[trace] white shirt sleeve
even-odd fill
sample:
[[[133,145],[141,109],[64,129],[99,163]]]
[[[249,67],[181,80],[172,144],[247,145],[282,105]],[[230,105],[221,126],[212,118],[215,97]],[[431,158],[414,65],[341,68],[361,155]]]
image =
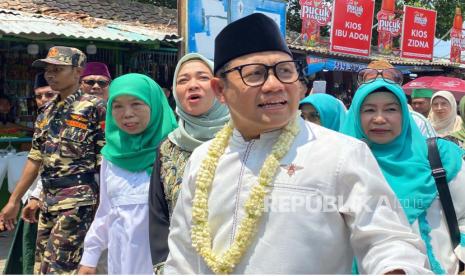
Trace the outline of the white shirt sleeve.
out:
[[[347,154],[338,170],[338,182],[337,189],[341,189],[338,194],[343,194],[344,201],[340,210],[351,232],[350,239],[357,261],[360,274],[383,274],[396,269],[402,269],[408,274],[431,274],[429,270],[425,268],[427,261],[424,244],[419,236],[413,233],[400,204],[377,165],[377,162],[366,145],[360,144],[344,152]]]
[[[419,113],[414,111],[410,111],[411,114],[414,121],[418,127],[421,133],[425,138],[436,137],[438,136],[435,130],[429,121],[423,115]]]
[[[37,181],[37,183],[35,187],[32,191],[29,196],[29,198],[32,197],[39,199],[42,192],[43,188],[42,182],[40,176],[36,179]]]
[[[108,241],[109,221],[108,217],[111,210],[110,202],[107,193],[107,183],[105,178],[107,166],[107,162],[104,158],[101,165],[100,182],[100,202],[95,217],[89,230],[86,235],[84,242],[84,252],[80,264],[91,267],[96,267],[101,254],[104,249],[108,248]]]
[[[461,241],[459,245],[455,248],[454,252],[459,259],[463,262],[465,262],[465,165],[462,161],[462,167],[460,171],[457,175],[449,184],[450,191],[452,199],[456,213],[459,227],[461,235]]]
[[[190,164],[192,159],[190,159],[186,166],[180,192],[173,213],[170,225],[170,231],[168,239],[169,253],[164,269],[164,274],[196,274],[198,264],[196,265],[198,258],[193,247],[190,234],[191,232],[191,216],[187,216],[188,214],[192,214],[191,205],[193,198],[192,189],[190,188],[194,186],[193,180],[190,176]]]

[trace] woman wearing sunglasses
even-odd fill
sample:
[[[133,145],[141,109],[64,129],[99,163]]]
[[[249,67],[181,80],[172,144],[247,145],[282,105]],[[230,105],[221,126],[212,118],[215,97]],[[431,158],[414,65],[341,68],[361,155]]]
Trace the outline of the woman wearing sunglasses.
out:
[[[380,78],[389,83],[396,84],[402,86],[403,81],[403,77],[402,72],[397,69],[391,64],[385,60],[377,60],[370,63],[367,68],[363,69],[358,72],[358,84],[361,85],[365,83],[370,83]],[[414,120],[422,135],[427,138],[434,137],[438,136],[435,130],[428,119],[421,114],[410,108],[410,113]]]
[[[399,85],[378,78],[372,82],[361,85],[356,93],[341,132],[365,141],[372,151],[386,179],[395,193],[413,230],[422,238],[425,243],[431,270],[437,274],[456,274],[459,269],[459,260],[465,261],[465,184],[465,166],[462,160],[465,152],[451,142],[440,139],[437,142],[441,160],[445,171],[462,238],[461,244],[454,248],[452,244],[446,220],[428,159],[427,144],[410,114],[404,92]]]
[[[81,76],[81,88],[83,92],[88,94],[92,94],[107,101],[108,97],[108,93],[109,85],[111,81],[111,76],[109,72],[108,68],[104,63],[96,62],[88,62]]]

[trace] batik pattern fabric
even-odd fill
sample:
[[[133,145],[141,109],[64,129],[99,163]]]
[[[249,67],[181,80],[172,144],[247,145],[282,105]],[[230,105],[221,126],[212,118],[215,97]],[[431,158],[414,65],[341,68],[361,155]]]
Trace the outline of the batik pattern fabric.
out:
[[[185,167],[190,156],[191,152],[183,150],[168,139],[167,139],[160,145],[160,177],[163,184],[164,191],[169,211],[170,217],[174,209],[181,185]]]

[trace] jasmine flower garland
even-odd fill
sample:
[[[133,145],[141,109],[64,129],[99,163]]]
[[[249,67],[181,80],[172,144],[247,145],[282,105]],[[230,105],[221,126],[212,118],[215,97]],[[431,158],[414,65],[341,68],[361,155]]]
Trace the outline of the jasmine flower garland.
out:
[[[208,199],[209,191],[213,181],[219,158],[223,155],[233,131],[233,125],[230,120],[217,134],[210,145],[207,156],[203,161],[197,176],[192,212],[193,224],[191,236],[193,246],[213,272],[217,274],[226,274],[231,273],[239,262],[249,246],[256,231],[260,219],[264,211],[264,201],[267,194],[269,185],[272,181],[280,166],[279,161],[286,155],[299,131],[298,115],[284,129],[263,164],[258,177],[258,184],[253,187],[245,204],[245,218],[241,221],[238,231],[231,246],[223,255],[219,256],[212,252],[212,241],[208,219]]]

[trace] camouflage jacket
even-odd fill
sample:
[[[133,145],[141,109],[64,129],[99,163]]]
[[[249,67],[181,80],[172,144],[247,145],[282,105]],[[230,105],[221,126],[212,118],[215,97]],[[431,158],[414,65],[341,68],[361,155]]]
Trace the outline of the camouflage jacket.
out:
[[[57,98],[45,107],[36,120],[31,150],[28,157],[31,159],[42,163],[41,179],[56,179],[70,175],[86,173],[98,173],[101,158],[100,152],[105,143],[104,136],[104,124],[106,109],[105,104],[102,100],[79,90],[62,101]],[[43,190],[44,205],[49,211],[72,208],[78,206],[95,204],[98,194],[88,185],[78,185],[68,188],[51,188]]]

